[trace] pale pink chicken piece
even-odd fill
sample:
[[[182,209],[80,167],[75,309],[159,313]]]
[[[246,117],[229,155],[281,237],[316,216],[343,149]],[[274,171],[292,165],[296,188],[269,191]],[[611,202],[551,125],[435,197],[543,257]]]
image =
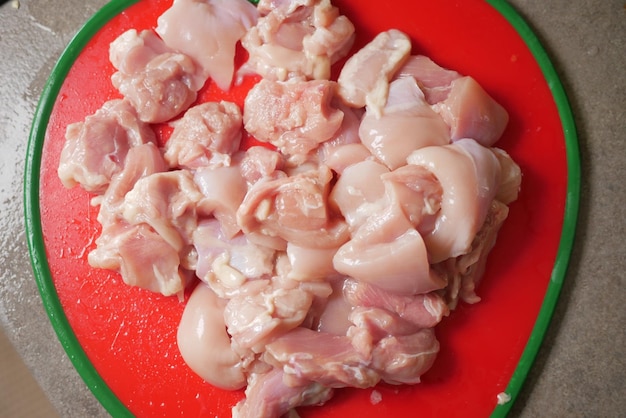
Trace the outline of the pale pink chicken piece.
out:
[[[158,18],[156,31],[170,48],[183,53],[192,58],[200,68],[205,80],[209,77],[214,80],[220,89],[226,91],[230,88],[235,69],[235,59],[236,45],[248,30],[256,24],[258,17],[258,13],[255,7],[249,2],[245,0],[175,0],[170,8]]]
[[[177,116],[188,108],[196,99],[198,89],[194,82],[195,65],[191,59],[183,54],[169,52],[159,55],[152,59],[141,71],[128,74],[118,71],[111,76],[112,84],[135,108],[141,120],[147,123],[158,123],[165,122]]]
[[[333,137],[341,125],[343,118],[343,112],[333,107],[331,101],[335,87],[335,83],[325,80],[278,82],[264,79],[255,85],[248,94],[245,100],[243,116],[245,129],[259,141],[270,143],[279,149],[283,154],[304,156],[317,147],[321,143]]]
[[[122,213],[124,200],[125,195],[131,190],[139,179],[158,172],[165,172],[168,168],[157,146],[153,143],[146,143],[130,148],[126,157],[122,171],[113,176],[109,185],[104,194],[99,198],[94,198],[91,203],[96,202],[100,204],[100,208],[97,219],[99,223],[106,227],[110,224],[119,221],[123,219]]]
[[[281,15],[285,15],[293,13],[297,8],[304,6],[310,6],[314,4],[316,0],[259,0],[256,7],[261,16],[265,16],[274,11],[280,11]]]
[[[191,249],[191,237],[197,226],[197,205],[203,197],[196,185],[190,172],[181,170],[149,175],[138,180],[132,190],[127,193],[125,197],[122,212],[124,219],[131,224],[145,224],[150,226],[170,245],[177,251],[185,253]]]
[[[240,232],[241,228],[237,223],[236,213],[245,196],[247,189],[247,184],[241,173],[240,167],[236,164],[231,166],[213,167],[206,167],[198,168],[194,174],[194,180],[203,196],[198,205],[198,212],[200,216],[204,216],[211,215],[219,221],[223,231],[227,238],[231,238],[235,235]]]
[[[435,175],[440,183],[443,191],[441,202],[441,209],[437,215],[432,231],[423,232],[430,263],[435,263],[467,253],[477,232],[481,227],[499,186],[500,166],[497,158],[491,150],[482,146],[472,139],[464,139],[447,146],[423,148],[412,153],[408,159],[409,163],[425,167]]]
[[[353,346],[362,352],[368,352],[367,358],[371,359],[370,367],[378,372],[382,381],[392,384],[414,384],[419,383],[422,375],[432,366],[439,350],[439,344],[435,337],[434,328],[430,327],[423,328],[421,324],[409,321],[388,310],[375,307],[357,307],[350,313],[350,319],[355,325],[348,330],[347,335],[351,338]]]
[[[394,314],[420,328],[428,328],[433,327],[441,321],[443,317],[449,315],[449,310],[445,300],[436,292],[427,293],[412,295],[401,295],[387,291],[379,287],[352,279],[349,279],[344,282],[343,289],[343,294],[349,304],[355,307],[366,308],[374,307],[384,309]]]
[[[275,253],[273,249],[257,245],[249,240],[247,236],[240,234],[230,237],[224,233],[219,221],[212,219],[203,219],[198,222],[197,228],[193,231],[192,240],[197,253],[198,260],[196,268],[196,275],[202,280],[212,285],[217,281],[222,288],[235,289],[249,279],[270,278],[274,270]]]
[[[329,333],[335,335],[346,335],[347,331],[353,324],[349,319],[350,314],[354,308],[346,299],[343,294],[343,284],[346,279],[342,278],[331,280],[332,291],[320,313],[316,317],[312,327],[315,331]]]
[[[444,121],[431,107],[426,101],[423,93],[413,78],[406,77],[392,81],[389,86],[388,98],[382,112],[374,111],[368,106],[359,128],[359,134],[363,143],[376,158],[393,170],[406,164],[406,159],[412,151],[428,146],[446,145],[450,142],[449,128]]]
[[[344,243],[349,237],[347,224],[338,217],[334,217],[327,205],[329,185],[333,175],[327,167],[322,166],[316,169],[288,176],[258,181],[248,191],[237,213],[238,223],[246,234],[256,232],[272,237],[279,237],[294,244],[314,248],[335,248]]]
[[[90,252],[88,256],[88,261],[91,266],[97,268],[102,268],[119,272],[124,282],[131,286],[135,286],[168,296],[177,295],[182,298],[182,292],[191,279],[190,272],[182,268],[179,252],[175,249],[157,233],[146,224],[131,225],[118,222],[104,228],[101,234],[96,241],[97,248]]]
[[[421,376],[431,368],[439,351],[439,344],[435,337],[434,329],[425,327],[414,334],[402,336],[391,335],[387,336],[377,343],[372,352],[372,367],[379,372],[382,380],[387,383],[396,385],[401,384],[418,384],[421,380]]]
[[[499,182],[498,191],[495,198],[499,201],[507,205],[517,199],[520,191],[522,178],[521,168],[519,166],[510,156],[506,151],[498,148],[491,148],[492,151],[498,159],[501,168]]]
[[[284,163],[284,156],[280,153],[262,146],[253,146],[246,150],[240,162],[240,170],[247,183],[251,185],[257,182],[258,180],[272,176],[275,172],[283,173]]]
[[[304,382],[298,385],[287,385],[284,381],[284,374],[282,370],[272,369],[271,371],[261,374],[253,374],[249,380],[245,393],[246,397],[235,406],[232,411],[232,418],[282,417],[298,406],[313,405],[322,405],[332,398],[333,390],[316,383]]]
[[[324,149],[325,154],[323,154],[320,162],[330,168],[335,172],[342,175],[347,168],[360,162],[373,159],[373,157],[368,149],[361,143],[353,143]]]
[[[296,0],[279,2],[261,2],[257,8],[262,15],[259,19],[257,25],[249,30],[242,40],[242,44],[249,54],[249,59],[242,68],[242,73],[254,72],[266,79],[285,81],[292,78],[305,79],[330,79],[330,66],[346,55],[354,41],[354,25],[344,16],[339,14],[338,9],[330,4],[329,0]]]
[[[395,73],[404,63],[411,53],[411,42],[407,35],[395,29],[380,33],[369,43],[349,58],[342,69],[338,79],[339,89],[338,95],[349,105],[355,107],[361,107],[368,106],[374,114],[379,115],[387,100],[389,82]]]
[[[445,282],[436,276],[430,271],[426,246],[422,237],[409,221],[398,206],[392,205],[370,217],[352,235],[351,239],[339,248],[333,259],[335,269],[340,273],[379,287],[388,291],[406,295],[428,292],[445,286]]]
[[[191,58],[170,48],[151,30],[145,30],[139,33],[134,29],[130,29],[122,34],[111,43],[109,50],[110,61],[117,70],[111,77],[112,84],[132,105],[136,110],[140,119],[147,123],[157,123],[164,122],[175,117],[184,111],[195,101],[198,91],[204,83],[204,79],[197,66]]]
[[[124,218],[124,212],[127,208],[126,197],[139,180],[165,171],[167,166],[155,145],[148,143],[131,148],[128,153],[123,170],[113,176],[109,187],[99,201],[101,206],[97,219],[103,226],[101,234],[96,241],[97,248],[89,253],[88,260],[91,266],[118,271],[125,283],[169,296],[175,294],[181,295],[184,288],[191,278],[191,273],[180,265],[191,268],[193,263],[193,255],[185,253],[186,249],[179,250],[175,248],[147,224],[130,225]]]
[[[423,92],[427,102],[430,104],[434,104],[446,99],[450,92],[452,82],[462,75],[455,71],[443,68],[426,56],[422,55],[412,55],[407,60],[394,76],[395,78],[410,77],[415,79]]]
[[[263,247],[271,248],[277,251],[285,252],[287,247],[287,241],[277,236],[272,236],[264,234],[258,231],[252,231],[245,234],[246,238],[251,242]]]
[[[288,242],[286,251],[291,267],[287,277],[295,280],[306,281],[332,278],[338,275],[333,266],[333,258],[338,248],[311,248],[306,246],[298,245]]]
[[[239,149],[243,127],[241,111],[235,103],[224,101],[219,102],[208,102],[194,106],[185,112],[182,118],[172,123],[174,130],[166,143],[164,156],[169,165],[174,168],[184,168],[195,169],[206,166],[229,166],[231,162],[231,156]]]
[[[270,356],[268,362],[275,364],[284,371],[287,384],[295,385],[303,381],[313,381],[332,388],[351,387],[366,388],[375,386],[380,380],[379,374],[369,367],[369,359],[366,353],[362,353],[356,350],[349,337],[314,331],[306,328],[298,327],[268,344],[266,353]]]
[[[389,169],[382,164],[371,160],[366,160],[349,166],[344,170],[342,175],[337,180],[329,196],[329,202],[339,210],[350,227],[352,231],[356,230],[371,216],[380,212],[388,205],[385,193],[385,186],[381,178],[382,175],[389,173]]]
[[[266,345],[284,333],[299,326],[307,317],[308,312],[316,296],[327,297],[331,294],[332,290],[328,283],[320,282],[314,285],[292,281],[282,281],[276,280],[263,280],[264,287],[259,287],[260,280],[247,282],[240,287],[240,292],[232,297],[226,306],[224,314],[228,332],[232,338],[232,347],[241,355],[245,355],[249,352],[258,353],[265,351]],[[253,290],[247,291],[248,286]]]
[[[487,147],[492,146],[502,135],[508,123],[509,117],[507,111],[488,94],[479,84],[476,80],[469,76],[465,76],[452,81],[449,94],[445,100],[434,105],[433,109],[440,114],[450,129],[450,134],[453,141],[465,138],[470,138]]]
[[[138,33],[136,29],[129,29],[116,38],[109,46],[109,59],[113,66],[119,71],[125,74],[131,74],[143,71],[151,60],[162,54],[173,52],[153,30],[144,30]]]
[[[433,269],[446,278],[448,285],[445,290],[445,297],[450,309],[455,309],[459,300],[469,303],[476,303],[480,300],[475,291],[483,276],[488,255],[495,244],[500,227],[508,216],[509,210],[507,206],[497,200],[493,200],[483,225],[474,238],[471,249],[468,253],[455,258],[448,259],[433,265]]]
[[[372,158],[372,156],[368,149],[363,145],[359,136],[359,128],[363,112],[359,109],[354,109],[347,106],[340,101],[334,99],[333,103],[344,115],[341,126],[332,138],[319,145],[317,154],[320,163],[326,165],[337,173],[341,174],[350,165]]]
[[[346,304],[352,308],[348,313],[347,317],[349,322],[356,327],[349,330],[350,337],[354,339],[359,338],[358,333],[362,332],[368,334],[363,337],[375,343],[390,335],[403,336],[413,334],[423,328],[422,324],[418,324],[405,319],[401,317],[396,313],[386,309],[373,306],[351,306],[346,300]]]
[[[316,329],[319,319],[326,305],[328,300],[335,290],[334,282],[342,277],[333,277],[326,280],[317,280],[303,281],[290,279],[283,271],[288,272],[288,267],[284,269],[278,264],[284,263],[285,256],[281,256],[281,259],[277,261],[277,265],[276,270],[281,277],[278,281],[284,282],[288,288],[294,282],[299,284],[300,288],[312,294],[313,296],[313,301],[306,318],[300,326],[310,329]]]
[[[390,173],[386,167],[379,163],[367,160],[348,167],[337,181],[330,195],[330,202],[338,208],[352,229],[351,239],[339,248],[333,259],[335,269],[340,273],[375,284],[391,291],[410,294],[438,289],[446,284],[429,270],[427,254],[422,237],[415,228],[420,227],[425,218],[432,222],[433,215],[438,211],[441,198],[441,189],[436,179],[428,170],[416,167],[402,168]]]
[[[69,188],[79,185],[84,189],[90,192],[100,194],[104,193],[114,175],[122,170],[129,149],[135,146],[155,141],[155,135],[151,128],[139,120],[134,109],[127,101],[116,99],[107,102],[92,115],[86,117],[83,122],[78,122],[68,125],[65,136],[65,141],[61,154],[58,169],[58,176],[65,187]]]
[[[355,28],[351,21],[345,16],[340,14],[339,9],[333,6],[330,0],[321,0],[315,5],[312,16],[312,24],[315,29],[310,35],[304,37],[302,44],[304,52],[306,56],[322,57],[328,60],[329,65],[321,68],[323,64],[318,64],[313,72],[314,78],[331,78],[330,66],[335,63],[340,59],[346,56],[353,44]]]
[[[334,137],[328,142],[332,142],[335,145],[345,145],[360,142],[359,132],[358,131],[360,123],[365,111],[363,108],[354,108],[345,104],[339,97],[335,96],[331,102],[332,106],[342,111],[344,115],[340,129],[336,132]]]
[[[381,379],[392,384],[419,383],[421,377],[432,365],[439,349],[439,344],[431,328],[421,329],[411,334],[397,336],[388,334],[378,340],[357,333],[356,340],[349,336],[339,336],[299,327],[278,338],[267,346],[268,362],[281,366],[285,375],[284,380],[290,385],[297,385],[307,381],[313,381],[332,388],[351,387],[366,388],[375,386]]]
[[[431,231],[436,218],[436,214],[440,210],[443,190],[437,178],[426,167],[410,164],[401,167],[391,172],[382,174],[381,179],[384,184],[386,196],[392,204],[397,205],[401,208],[405,216],[418,231]]]
[[[177,343],[182,357],[185,362],[194,372],[211,385],[227,390],[236,390],[242,388],[246,385],[246,379],[239,355],[232,351],[230,343],[230,337],[226,331],[223,314],[226,300],[219,298],[205,283],[199,283],[193,291],[185,306],[177,332]]]

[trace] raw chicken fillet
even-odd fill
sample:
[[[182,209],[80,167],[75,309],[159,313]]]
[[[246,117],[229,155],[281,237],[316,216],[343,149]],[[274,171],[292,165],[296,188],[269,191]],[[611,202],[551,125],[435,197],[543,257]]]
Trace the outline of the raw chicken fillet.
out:
[[[521,170],[508,153],[493,146],[505,132],[509,114],[471,77],[441,67],[426,56],[414,54],[410,37],[395,28],[380,33],[358,50],[353,49],[355,26],[328,0],[261,0],[257,8],[243,0],[176,0],[159,18],[155,30],[128,30],[111,43],[109,58],[115,70],[110,80],[121,96],[105,103],[91,116],[68,126],[57,174],[66,188],[80,185],[100,208],[97,220],[103,229],[87,259],[93,267],[118,271],[125,283],[167,296],[177,296],[185,306],[177,337],[183,360],[206,382],[224,390],[245,389],[245,395],[232,409],[233,418],[279,417],[293,414],[298,406],[325,404],[340,387],[370,388],[380,383],[417,385],[435,361],[440,347],[436,335],[437,325],[461,303],[479,302],[478,287],[500,228],[520,190]],[[241,105],[228,101],[198,101],[202,89],[212,82],[225,92],[251,74],[258,79]],[[239,68],[234,67],[238,44],[247,54],[247,61]],[[170,137],[156,137],[155,125],[170,124]],[[255,145],[242,147],[244,138],[252,138]],[[339,78],[330,79],[333,65]]]

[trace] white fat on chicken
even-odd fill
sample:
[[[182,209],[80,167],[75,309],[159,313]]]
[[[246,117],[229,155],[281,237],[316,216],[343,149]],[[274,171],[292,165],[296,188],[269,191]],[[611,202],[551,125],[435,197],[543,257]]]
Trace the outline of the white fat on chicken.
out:
[[[199,67],[205,81],[210,76],[221,90],[227,91],[233,79],[235,68],[235,54],[237,44],[247,31],[256,24],[258,13],[255,7],[249,2],[245,0],[175,0],[170,8],[158,18],[156,31],[170,48],[183,53],[192,58]],[[198,88],[202,87],[203,82]]]
[[[355,107],[363,107],[367,105],[373,113],[379,115],[387,100],[389,82],[395,73],[404,63],[411,53],[411,42],[407,35],[396,29],[392,29],[380,33],[369,43],[349,58],[342,69],[338,78],[339,90],[338,95],[349,105]]]
[[[181,294],[185,286],[190,280],[190,273],[183,270],[181,265],[191,268],[194,263],[194,255],[176,249],[147,224],[130,225],[124,218],[125,197],[139,179],[167,170],[167,166],[155,145],[149,143],[133,147],[129,151],[122,171],[113,176],[110,185],[99,201],[101,206],[97,218],[102,225],[102,232],[96,240],[96,248],[89,253],[88,260],[93,267],[104,268],[120,272],[124,282],[132,286],[136,286],[166,295]]]

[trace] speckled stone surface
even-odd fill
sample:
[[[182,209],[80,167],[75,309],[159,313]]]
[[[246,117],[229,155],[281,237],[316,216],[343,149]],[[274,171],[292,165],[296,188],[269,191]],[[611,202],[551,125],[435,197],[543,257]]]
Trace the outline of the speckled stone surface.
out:
[[[509,0],[535,31],[551,58],[569,96],[578,129],[582,167],[582,195],[576,240],[570,266],[554,317],[536,361],[510,416],[519,417],[620,417],[626,410],[624,387],[626,380],[626,290],[626,181],[626,2],[619,0]],[[106,2],[102,0],[24,0],[4,2],[0,7],[0,244],[0,323],[6,335],[27,367],[14,372],[0,371],[0,382],[29,380],[28,369],[60,415],[64,417],[108,416],[77,374],[59,343],[44,311],[30,267],[23,222],[22,183],[28,134],[33,113],[40,93],[56,59],[82,24]],[[13,415],[9,402],[28,404],[37,401],[38,391],[24,390],[13,400],[0,399],[0,417]],[[40,416],[46,416],[44,399]]]

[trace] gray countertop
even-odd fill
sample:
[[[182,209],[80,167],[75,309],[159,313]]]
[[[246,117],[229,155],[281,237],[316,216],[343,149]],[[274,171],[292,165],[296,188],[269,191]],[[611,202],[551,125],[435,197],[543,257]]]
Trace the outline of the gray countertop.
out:
[[[626,2],[619,0],[510,0],[512,4],[535,31],[551,58],[569,96],[578,130],[582,165],[582,191],[577,233],[570,266],[554,316],[537,359],[510,415],[521,417],[624,417],[626,401],[623,390],[626,379],[626,293],[624,289],[626,277],[626,110]],[[11,344],[0,345],[15,348],[17,362],[21,358],[58,413],[64,417],[108,416],[77,374],[58,341],[43,308],[30,267],[23,221],[22,183],[28,134],[38,98],[55,61],[80,26],[104,4],[106,0],[23,0],[5,2],[0,8],[0,169],[0,322]],[[38,395],[36,390],[11,391],[13,399],[0,395],[0,416],[14,416],[11,403],[30,404],[29,397]],[[11,386],[21,378],[2,368],[0,372],[0,388]],[[8,358],[8,351],[1,351],[0,356]]]

